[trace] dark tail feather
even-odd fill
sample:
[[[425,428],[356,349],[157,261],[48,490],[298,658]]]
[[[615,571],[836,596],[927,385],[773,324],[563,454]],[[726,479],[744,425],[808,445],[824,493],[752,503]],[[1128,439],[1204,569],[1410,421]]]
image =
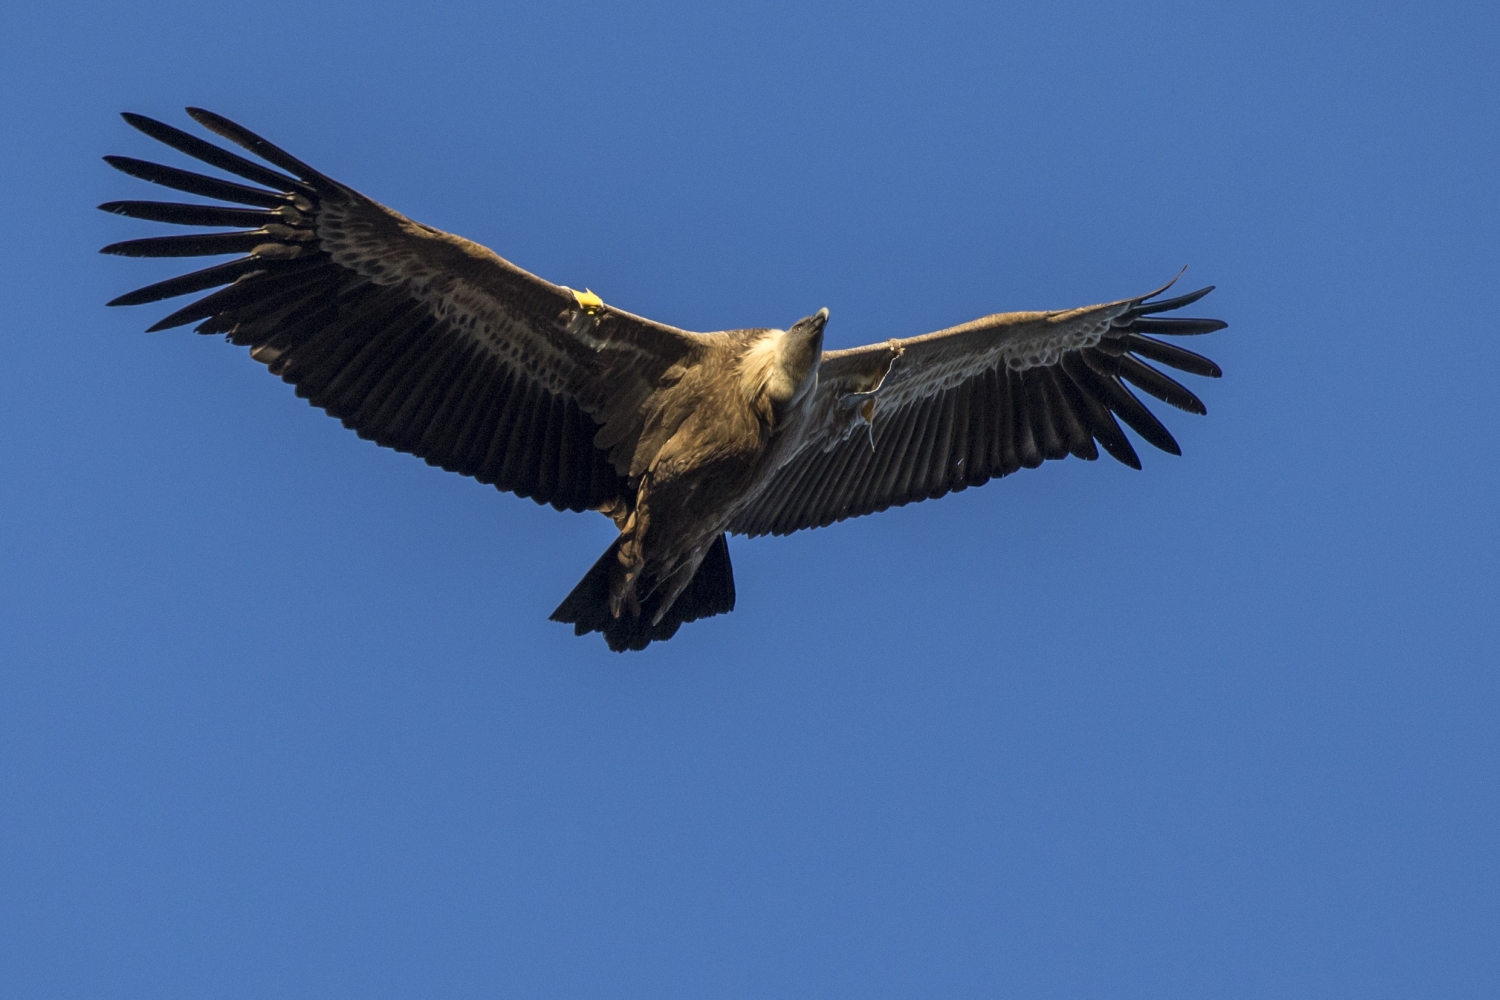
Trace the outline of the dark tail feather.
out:
[[[732,611],[735,605],[736,597],[733,573],[726,535],[721,534],[711,546],[692,581],[676,601],[668,615],[684,623]]]
[[[643,600],[640,617],[630,617],[628,611],[617,619],[611,614],[609,604],[611,577],[619,568],[617,556],[620,540],[616,539],[549,618],[554,621],[573,624],[576,636],[595,631],[603,633],[611,651],[642,650],[651,642],[669,640],[684,623],[734,610],[735,590],[726,536],[721,535],[711,546],[693,579],[658,624],[651,621],[660,605],[661,588]]]
[[[622,540],[616,539],[550,616],[551,621],[575,624],[575,634],[582,635],[592,631],[604,631],[615,622],[609,610],[610,580],[618,563],[617,554]]]

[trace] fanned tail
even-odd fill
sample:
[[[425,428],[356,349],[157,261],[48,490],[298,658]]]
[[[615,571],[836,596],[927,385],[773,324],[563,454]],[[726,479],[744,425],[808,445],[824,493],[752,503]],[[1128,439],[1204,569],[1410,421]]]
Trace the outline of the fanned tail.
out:
[[[618,619],[610,611],[611,582],[615,574],[623,571],[617,557],[621,541],[617,538],[552,614],[550,620],[574,625],[575,634],[580,636],[595,631],[602,633],[610,649],[617,652],[644,649],[650,642],[670,639],[684,623],[732,611],[735,605],[735,589],[726,536],[720,535],[710,547],[692,580],[657,623],[652,623],[668,588],[658,587],[642,600],[638,616],[626,609]]]

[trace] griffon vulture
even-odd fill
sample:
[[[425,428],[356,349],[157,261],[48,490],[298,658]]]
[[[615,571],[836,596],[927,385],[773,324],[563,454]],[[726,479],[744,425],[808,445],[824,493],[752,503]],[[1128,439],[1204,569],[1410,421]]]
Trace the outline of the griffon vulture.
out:
[[[126,113],[127,123],[178,151],[251,183],[242,183],[126,157],[104,157],[112,166],[137,178],[226,204],[111,201],[102,210],[145,220],[229,230],[130,240],[105,247],[103,253],[148,257],[242,256],[122,295],[109,305],[137,305],[215,289],[159,321],[151,331],[195,323],[200,334],[220,333],[362,437],[557,509],[601,511],[615,522],[620,535],[551,616],[583,633],[599,630],[612,650],[638,649],[673,636],[682,623],[732,610],[736,599],[726,534],[785,534],[949,493],[1069,455],[1093,461],[1098,446],[1128,466],[1141,465],[1116,416],[1155,447],[1179,455],[1177,442],[1125,383],[1189,413],[1206,412],[1195,394],[1148,362],[1211,378],[1222,374],[1214,362],[1151,335],[1204,334],[1225,327],[1219,320],[1160,317],[1199,300],[1210,288],[1173,298],[1149,295],[1063,311],[996,314],[920,337],[824,352],[825,309],[781,329],[695,333],[645,319],[527,273],[484,247],[408,219],[326,176],[224,117],[191,107],[187,113],[205,128],[258,156],[268,167],[151,118]]]

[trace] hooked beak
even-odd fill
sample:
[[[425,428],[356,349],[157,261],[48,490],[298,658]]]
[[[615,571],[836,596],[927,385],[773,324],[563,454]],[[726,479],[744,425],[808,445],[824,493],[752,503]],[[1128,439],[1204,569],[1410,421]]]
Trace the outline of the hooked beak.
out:
[[[826,326],[829,315],[829,310],[825,307],[814,314],[798,321],[789,332],[795,332],[807,336],[820,336]]]

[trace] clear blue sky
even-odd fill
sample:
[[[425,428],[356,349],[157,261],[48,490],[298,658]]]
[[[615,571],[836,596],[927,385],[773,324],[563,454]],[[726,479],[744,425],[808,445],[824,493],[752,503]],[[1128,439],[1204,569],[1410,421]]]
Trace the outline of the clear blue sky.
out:
[[[1500,449],[1494,429],[1500,275],[1500,17],[1494,4],[975,4],[934,10],[847,4],[470,7],[267,3],[10,4],[0,16],[3,363],[0,427],[0,993],[18,998],[775,997],[1492,997],[1500,993]],[[1165,414],[1185,457],[1143,451],[1145,472],[1069,460],[953,496],[791,538],[733,542],[740,608],[626,658],[545,618],[611,538],[603,517],[555,513],[358,440],[217,338],[141,332],[166,309],[105,310],[103,302],[179,266],[97,256],[98,246],[154,230],[92,209],[99,201],[152,195],[98,159],[162,151],[114,116],[130,109],[182,124],[187,103],[219,110],[379,200],[622,307],[690,329],[785,324],[827,305],[831,347],[917,334],[999,310],[1072,306],[1144,292],[1190,263],[1188,285],[1218,284],[1203,310],[1232,324],[1203,343],[1227,375],[1200,388],[1210,415]]]

